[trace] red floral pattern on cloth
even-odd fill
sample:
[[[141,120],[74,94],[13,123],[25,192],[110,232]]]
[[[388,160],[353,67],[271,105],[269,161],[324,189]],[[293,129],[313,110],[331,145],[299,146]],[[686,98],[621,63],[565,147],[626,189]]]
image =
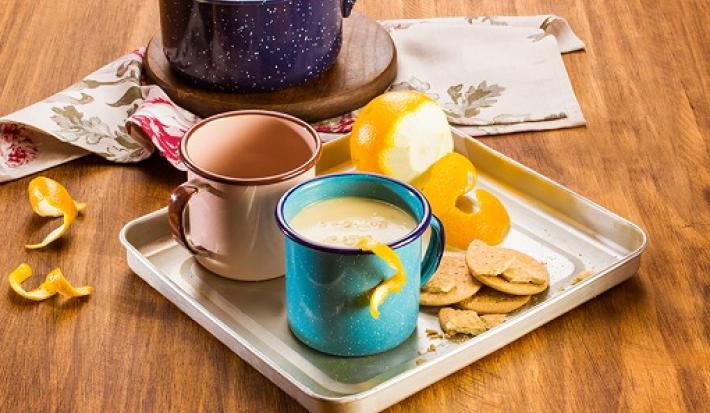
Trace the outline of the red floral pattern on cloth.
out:
[[[137,127],[149,138],[159,151],[168,161],[179,169],[184,169],[179,152],[179,146],[182,138],[192,125],[199,121],[198,117],[178,106],[157,87],[151,87],[146,97],[133,114],[126,121],[127,128]]]
[[[351,130],[354,123],[355,119],[352,113],[348,113],[348,114],[318,122],[313,124],[316,131],[320,133],[349,133]]]
[[[142,61],[144,58],[146,50],[146,47],[142,47],[135,49],[133,51],[129,52],[134,55],[139,59]]]
[[[7,168],[16,168],[33,161],[38,156],[38,149],[35,143],[25,132],[22,126],[14,123],[0,124],[0,158]]]
[[[153,141],[158,143],[161,148],[161,152],[164,157],[173,163],[178,163],[181,161],[178,150],[180,141],[184,133],[178,134],[171,134],[168,130],[168,126],[163,123],[158,119],[144,115],[136,115],[132,118],[138,122],[139,127],[150,136]]]

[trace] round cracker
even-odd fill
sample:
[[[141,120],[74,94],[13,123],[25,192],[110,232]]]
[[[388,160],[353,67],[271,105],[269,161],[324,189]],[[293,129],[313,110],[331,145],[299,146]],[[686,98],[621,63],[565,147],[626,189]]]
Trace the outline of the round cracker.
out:
[[[443,256],[435,274],[421,288],[422,292],[433,293],[447,293],[452,291],[460,280],[459,272],[463,272],[464,270],[459,259],[453,256]]]
[[[499,247],[490,246],[479,240],[475,240],[470,243],[466,253],[466,262],[471,273],[473,274],[494,275],[498,275],[502,273],[510,267],[516,257],[516,251]]]
[[[514,295],[534,295],[547,289],[549,281],[549,276],[546,266],[533,258],[518,251],[497,247],[492,247],[475,239],[468,247],[466,255],[466,262],[473,277],[483,284],[498,291]],[[515,282],[508,281],[509,278]]]
[[[420,304],[427,306],[442,306],[456,303],[472,296],[481,288],[481,284],[472,277],[469,272],[464,257],[460,256],[444,256],[436,272],[427,285],[432,282],[436,285],[446,285],[453,281],[454,287],[446,292],[428,292],[426,286],[420,294]]]
[[[458,308],[469,310],[473,310],[480,314],[503,314],[511,312],[525,305],[531,298],[529,295],[511,295],[502,293],[489,287],[483,287],[473,296],[456,304]]]
[[[483,284],[498,291],[513,295],[535,295],[547,289],[548,283],[541,284],[521,283],[511,283],[498,276],[482,275],[473,275],[477,280]]]
[[[549,274],[545,265],[533,258],[525,254],[515,251],[515,258],[511,265],[499,276],[512,283],[518,283],[522,284],[529,283],[540,285],[548,283],[549,278]]]

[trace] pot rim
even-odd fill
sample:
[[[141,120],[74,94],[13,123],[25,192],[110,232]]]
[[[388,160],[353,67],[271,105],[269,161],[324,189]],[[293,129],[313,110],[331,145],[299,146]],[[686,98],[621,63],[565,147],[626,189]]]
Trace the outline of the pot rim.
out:
[[[194,0],[199,3],[216,4],[235,6],[237,6],[241,4],[246,5],[261,5],[273,3],[282,3],[290,0]]]

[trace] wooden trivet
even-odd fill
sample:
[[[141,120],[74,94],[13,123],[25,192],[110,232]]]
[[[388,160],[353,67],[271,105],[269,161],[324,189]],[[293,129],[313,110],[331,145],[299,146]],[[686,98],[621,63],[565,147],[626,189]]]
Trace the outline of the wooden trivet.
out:
[[[173,73],[164,54],[160,35],[155,35],[148,45],[145,62],[146,72],[149,78],[158,85],[179,105],[203,117],[231,110],[252,109],[272,110],[287,113],[307,121],[317,121],[340,115],[364,106],[367,102],[387,89],[396,76],[396,49],[389,34],[375,21],[360,14],[355,13],[343,21],[343,43],[341,51],[334,65],[322,75],[303,84],[275,92],[249,93],[244,94],[217,92],[192,86]]]

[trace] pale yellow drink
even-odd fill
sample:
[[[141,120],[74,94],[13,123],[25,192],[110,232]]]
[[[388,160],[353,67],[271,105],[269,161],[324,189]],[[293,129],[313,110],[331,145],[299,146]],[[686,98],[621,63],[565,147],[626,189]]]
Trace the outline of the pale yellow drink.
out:
[[[361,238],[368,236],[383,243],[390,243],[402,238],[413,230],[417,224],[413,217],[398,207],[389,203],[372,199],[359,197],[339,197],[318,202],[308,206],[298,213],[288,224],[300,235],[308,240],[336,247],[354,247]]]

